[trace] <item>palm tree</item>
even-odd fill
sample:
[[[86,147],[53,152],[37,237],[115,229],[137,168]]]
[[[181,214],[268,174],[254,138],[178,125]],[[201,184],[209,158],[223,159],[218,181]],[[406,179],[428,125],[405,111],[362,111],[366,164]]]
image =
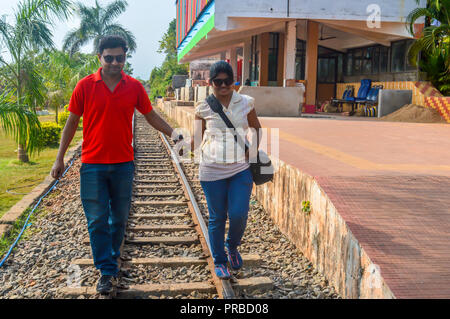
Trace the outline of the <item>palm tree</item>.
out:
[[[2,92],[0,95],[0,123],[3,130],[6,134],[13,137],[17,142],[22,141],[28,145],[34,146],[32,142],[37,140],[40,130],[40,126],[38,118],[35,113],[30,110],[25,109],[14,101],[15,97],[12,96],[12,92]],[[23,154],[23,146],[19,145],[19,149]],[[23,160],[27,162],[27,159]]]
[[[93,53],[97,52],[100,39],[106,35],[120,35],[125,38],[129,46],[130,52],[134,52],[136,48],[136,41],[134,35],[128,30],[121,25],[114,22],[115,17],[116,18],[125,11],[128,4],[126,0],[116,0],[105,7],[101,7],[97,0],[96,0],[95,7],[88,7],[79,2],[77,5],[76,11],[81,19],[80,27],[69,32],[64,39],[63,50],[68,52],[72,55],[80,50],[81,47],[87,43],[93,40],[94,44]]]
[[[420,51],[427,53],[429,53],[433,51],[435,47],[449,47],[450,31],[450,0],[428,0],[426,8],[415,8],[407,17],[407,21],[410,33],[414,36],[414,25],[418,19],[425,18],[426,21],[422,36],[418,39],[411,50],[411,57],[417,63],[417,56]],[[417,4],[420,4],[420,0],[416,0]]]
[[[65,104],[67,104],[78,81],[82,78],[94,72],[99,68],[100,64],[97,56],[88,54],[77,53],[70,57],[68,53],[56,50],[45,50],[39,57],[39,62],[38,66],[40,73],[45,77],[45,84],[48,94],[48,99],[49,105],[55,109],[55,122],[58,123],[58,110]]]
[[[414,25],[420,18],[425,18],[425,25],[421,37],[414,42],[409,51],[409,59],[411,64],[415,66],[419,65],[422,71],[427,74],[427,79],[431,81],[443,94],[450,94],[450,0],[427,0],[427,4],[425,8],[416,8],[407,16],[407,23],[411,34],[414,35]],[[416,0],[416,4],[420,5],[420,0]]]
[[[0,101],[1,114],[0,119],[2,126],[8,134],[13,135],[18,145],[18,157],[20,161],[28,162],[28,155],[38,149],[37,137],[40,129],[39,122],[35,113],[33,102],[43,100],[43,80],[36,70],[33,57],[36,51],[46,47],[54,47],[50,26],[55,18],[65,19],[69,16],[71,8],[71,0],[22,0],[19,4],[14,16],[16,22],[12,25],[0,19],[0,40],[11,57],[9,62],[0,55],[0,77],[4,80],[5,86]]]

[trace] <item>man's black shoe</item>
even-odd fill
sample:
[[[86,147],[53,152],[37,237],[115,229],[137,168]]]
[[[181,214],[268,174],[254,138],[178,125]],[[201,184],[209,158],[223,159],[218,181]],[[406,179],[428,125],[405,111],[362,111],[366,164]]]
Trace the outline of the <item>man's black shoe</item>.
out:
[[[109,275],[102,275],[98,282],[97,287],[97,292],[102,295],[106,295],[110,294],[113,290],[113,289],[116,284],[115,279],[113,276]]]

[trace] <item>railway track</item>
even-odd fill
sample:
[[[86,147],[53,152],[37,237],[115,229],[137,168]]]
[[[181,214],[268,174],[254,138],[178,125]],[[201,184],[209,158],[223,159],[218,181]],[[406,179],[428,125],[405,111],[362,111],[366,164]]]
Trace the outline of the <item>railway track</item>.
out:
[[[242,290],[246,291],[272,289],[274,284],[269,277],[253,277],[237,279],[233,276],[230,280],[221,280],[215,276],[213,260],[210,253],[207,229],[207,206],[200,184],[191,173],[186,177],[182,165],[175,160],[175,155],[171,148],[171,143],[164,136],[149,126],[142,115],[138,114],[135,119],[135,163],[136,167],[133,191],[132,205],[125,238],[122,248],[122,256],[119,262],[121,269],[118,287],[108,298],[142,298],[168,296],[179,298],[223,298],[228,299],[237,298]],[[85,287],[66,287],[61,290],[66,297],[90,296],[96,295],[95,285]],[[249,267],[258,267],[260,256],[252,254],[243,254],[244,270]],[[93,259],[74,259],[71,264],[82,271],[85,267],[93,268]],[[84,238],[83,245],[89,245],[89,238]]]

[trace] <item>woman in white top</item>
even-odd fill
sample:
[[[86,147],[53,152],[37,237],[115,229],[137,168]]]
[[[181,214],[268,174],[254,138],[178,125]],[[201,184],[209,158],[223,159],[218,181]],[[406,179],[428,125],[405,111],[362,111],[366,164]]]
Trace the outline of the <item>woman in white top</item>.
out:
[[[232,269],[236,270],[242,268],[242,259],[237,249],[243,236],[246,226],[249,208],[249,204],[253,183],[248,161],[248,152],[236,143],[232,130],[228,128],[218,113],[214,112],[205,100],[196,107],[195,114],[194,136],[202,136],[200,167],[199,165],[199,178],[207,200],[209,215],[208,233],[217,277],[224,279],[230,278],[230,274],[227,264],[227,259]],[[211,66],[210,75],[210,82],[217,100],[221,103],[226,116],[230,119],[239,134],[244,138],[249,128],[253,128],[258,131],[261,127],[254,108],[254,98],[235,92],[233,85],[233,71],[230,65],[224,61],[220,61]],[[229,220],[229,229],[226,243],[224,243],[225,227],[228,214]],[[259,147],[259,137],[257,143]]]

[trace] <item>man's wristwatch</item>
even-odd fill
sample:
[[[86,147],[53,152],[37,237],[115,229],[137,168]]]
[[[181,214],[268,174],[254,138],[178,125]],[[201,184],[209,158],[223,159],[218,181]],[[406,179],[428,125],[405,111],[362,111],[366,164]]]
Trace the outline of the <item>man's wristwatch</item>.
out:
[[[179,136],[174,139],[173,140],[173,141],[175,144],[182,140],[183,140],[183,135],[180,134]]]

